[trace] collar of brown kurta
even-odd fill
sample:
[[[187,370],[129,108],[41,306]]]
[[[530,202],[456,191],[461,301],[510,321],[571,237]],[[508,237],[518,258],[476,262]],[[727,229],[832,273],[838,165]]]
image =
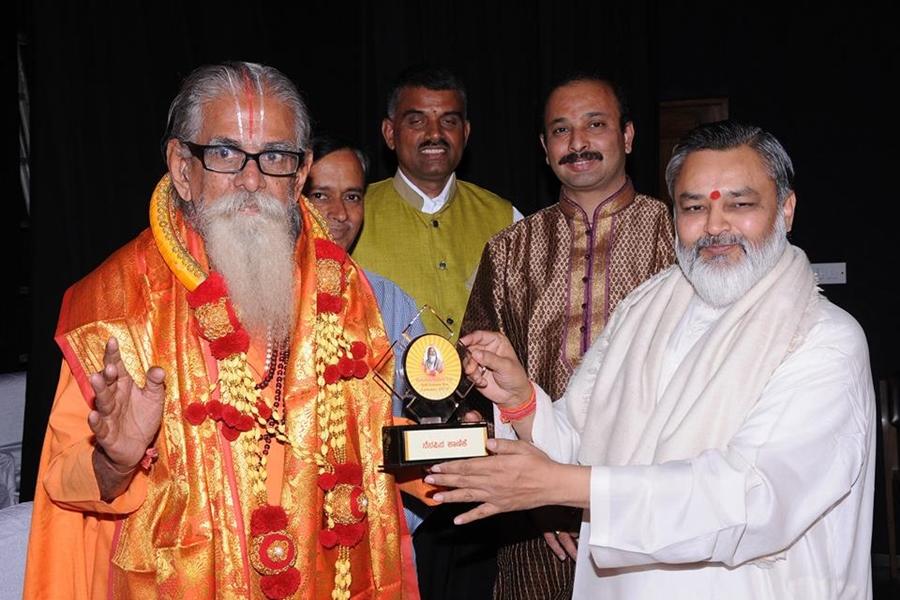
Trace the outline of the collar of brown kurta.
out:
[[[585,221],[588,226],[595,223],[600,219],[607,218],[627,208],[634,200],[636,193],[630,178],[626,177],[625,183],[617,190],[607,198],[602,201],[594,210],[592,215],[588,215],[584,209],[568,195],[565,185],[560,188],[559,205],[561,210],[568,220],[579,219]]]

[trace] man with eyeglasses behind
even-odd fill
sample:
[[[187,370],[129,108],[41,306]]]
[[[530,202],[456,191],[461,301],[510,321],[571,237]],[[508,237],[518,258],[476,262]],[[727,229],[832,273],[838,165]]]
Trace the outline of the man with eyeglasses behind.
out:
[[[374,381],[370,370],[389,345],[376,301],[342,247],[330,240],[324,220],[300,195],[311,165],[308,113],[294,85],[279,70],[252,63],[229,63],[201,68],[189,75],[171,106],[165,149],[168,171],[151,197],[150,227],[65,293],[56,337],[65,357],[41,459],[26,576],[25,598],[144,598],[188,595],[193,598],[415,598],[419,595],[395,483],[380,472],[380,427],[391,422],[391,402]]]

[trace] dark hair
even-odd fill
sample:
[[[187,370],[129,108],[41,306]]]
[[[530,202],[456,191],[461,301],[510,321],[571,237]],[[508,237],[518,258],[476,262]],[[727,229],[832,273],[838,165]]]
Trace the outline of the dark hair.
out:
[[[582,82],[591,82],[601,84],[606,86],[612,91],[617,103],[620,117],[620,127],[623,131],[628,123],[632,121],[627,95],[623,87],[613,79],[596,73],[588,72],[574,72],[555,82],[546,94],[544,98],[543,108],[540,117],[540,130],[544,131],[544,119],[547,105],[553,93],[560,88],[569,85]]]
[[[367,155],[359,148],[353,144],[341,138],[329,135],[318,135],[311,140],[310,145],[313,155],[313,164],[332,153],[342,150],[348,150],[354,153],[359,161],[363,171],[364,177],[368,174],[369,162]],[[304,187],[303,194],[308,195],[312,179],[308,177]]]
[[[164,146],[171,138],[194,142],[201,125],[202,109],[204,104],[224,93],[233,93],[248,81],[261,93],[281,100],[293,110],[295,117],[295,140],[300,150],[308,150],[311,126],[309,112],[298,90],[291,80],[274,67],[248,62],[225,62],[220,64],[200,66],[185,78],[178,93],[170,105],[166,132],[163,142]]]
[[[394,83],[388,95],[387,104],[387,117],[393,119],[401,91],[406,88],[421,87],[434,91],[455,91],[460,95],[463,106],[463,116],[465,120],[467,113],[467,96],[465,86],[457,76],[444,67],[425,65],[414,65],[402,71]]]
[[[665,176],[669,194],[674,200],[674,184],[688,155],[701,150],[728,150],[743,146],[747,146],[756,152],[763,162],[770,177],[775,181],[778,204],[780,207],[793,190],[794,169],[791,159],[782,145],[772,134],[756,126],[743,124],[728,120],[699,125],[684,136],[674,148],[672,156],[667,166]]]

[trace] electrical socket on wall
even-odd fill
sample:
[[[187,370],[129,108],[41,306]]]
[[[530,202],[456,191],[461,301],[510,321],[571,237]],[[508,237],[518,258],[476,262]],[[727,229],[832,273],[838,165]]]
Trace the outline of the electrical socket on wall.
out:
[[[815,274],[820,285],[838,284],[846,284],[846,262],[836,262],[834,263],[812,263],[811,266]]]

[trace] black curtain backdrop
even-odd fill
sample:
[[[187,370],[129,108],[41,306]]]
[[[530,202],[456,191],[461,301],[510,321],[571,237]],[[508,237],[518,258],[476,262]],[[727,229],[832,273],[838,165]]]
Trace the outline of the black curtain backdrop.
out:
[[[732,117],[762,125],[777,134],[795,161],[799,201],[792,240],[806,250],[813,262],[846,261],[848,285],[825,287],[825,293],[859,320],[868,334],[875,377],[900,369],[896,233],[892,215],[895,111],[887,83],[897,74],[895,34],[885,6],[832,7],[812,2],[770,5],[680,1],[460,2],[424,1],[252,3],[172,3],[97,0],[78,3],[20,2],[20,29],[28,40],[26,62],[32,105],[32,177],[31,252],[20,261],[31,271],[31,345],[22,474],[22,499],[32,497],[37,464],[61,357],[52,340],[62,292],[146,226],[149,193],[165,169],[159,147],[169,103],[182,77],[199,64],[229,59],[258,61],[279,67],[303,89],[318,129],[357,140],[375,160],[374,180],[391,174],[395,166],[379,135],[385,95],[395,74],[410,63],[439,62],[458,72],[468,84],[472,135],[459,175],[507,197],[526,214],[554,202],[557,187],[537,142],[538,113],[548,84],[571,70],[588,69],[611,74],[628,87],[637,131],[636,148],[628,167],[640,190],[657,194],[658,101],[727,95]]]
[[[22,24],[29,42],[28,66],[31,92],[33,141],[32,174],[34,252],[32,256],[33,327],[21,487],[23,500],[32,496],[37,463],[62,356],[51,340],[63,291],[147,225],[147,204],[152,187],[166,169],[159,149],[169,104],[183,77],[199,64],[235,59],[275,65],[298,84],[306,97],[317,129],[357,140],[374,160],[373,180],[391,175],[396,166],[379,133],[388,90],[396,74],[411,63],[442,63],[458,73],[467,84],[472,134],[459,175],[508,198],[525,214],[554,202],[559,185],[544,163],[537,137],[541,98],[552,81],[574,70],[596,70],[620,79],[631,91],[639,135],[631,167],[639,186],[654,192],[656,167],[656,96],[654,72],[656,8],[649,2],[610,3],[577,0],[562,7],[550,2],[527,3],[369,2],[354,0],[337,2],[254,3],[185,3],[179,7],[153,2],[24,3]]]

